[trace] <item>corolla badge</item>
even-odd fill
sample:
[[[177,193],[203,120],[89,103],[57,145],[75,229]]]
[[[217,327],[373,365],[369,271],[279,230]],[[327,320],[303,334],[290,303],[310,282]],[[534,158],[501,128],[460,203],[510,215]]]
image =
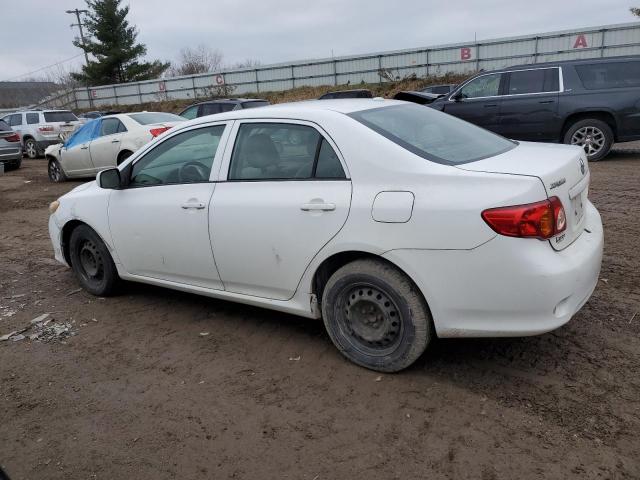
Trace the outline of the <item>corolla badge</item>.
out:
[[[584,176],[586,169],[584,161],[582,157],[579,157],[579,160],[581,172]]]

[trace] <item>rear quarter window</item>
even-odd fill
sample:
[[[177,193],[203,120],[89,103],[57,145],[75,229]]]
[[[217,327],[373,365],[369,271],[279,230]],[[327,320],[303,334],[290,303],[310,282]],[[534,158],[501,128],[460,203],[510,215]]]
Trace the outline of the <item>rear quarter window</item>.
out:
[[[585,89],[606,89],[615,88],[636,87],[640,86],[640,61],[600,63],[576,65],[575,68]]]

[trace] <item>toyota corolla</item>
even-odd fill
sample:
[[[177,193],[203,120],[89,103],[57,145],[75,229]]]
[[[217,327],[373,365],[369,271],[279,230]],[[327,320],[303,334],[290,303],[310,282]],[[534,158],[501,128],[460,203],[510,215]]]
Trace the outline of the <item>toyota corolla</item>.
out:
[[[80,186],[51,204],[49,230],[56,258],[72,268],[81,286],[100,297],[117,292],[123,280],[142,282],[268,308],[312,318],[322,318],[328,334],[340,352],[355,363],[378,371],[398,371],[413,363],[435,337],[525,336],[543,333],[561,327],[584,305],[596,286],[602,259],[603,233],[600,215],[588,198],[590,174],[583,149],[575,146],[538,144],[511,141],[446,114],[414,104],[377,99],[306,102],[230,112],[182,123],[156,138],[117,167],[100,172],[95,181]]]

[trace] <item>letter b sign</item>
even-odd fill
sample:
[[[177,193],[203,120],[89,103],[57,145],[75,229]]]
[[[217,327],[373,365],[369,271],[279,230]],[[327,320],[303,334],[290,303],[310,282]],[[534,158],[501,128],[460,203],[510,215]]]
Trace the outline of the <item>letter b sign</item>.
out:
[[[472,53],[471,48],[467,47],[462,47],[460,50],[460,59],[463,60],[470,60],[472,55]]]

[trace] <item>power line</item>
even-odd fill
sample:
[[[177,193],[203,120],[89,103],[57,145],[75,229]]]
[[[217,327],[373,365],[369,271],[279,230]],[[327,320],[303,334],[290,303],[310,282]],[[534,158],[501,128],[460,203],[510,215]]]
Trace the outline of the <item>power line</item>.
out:
[[[45,66],[33,71],[5,79],[0,81],[5,82],[24,77],[53,67],[70,61],[84,55],[83,53],[78,54],[50,65]]]

